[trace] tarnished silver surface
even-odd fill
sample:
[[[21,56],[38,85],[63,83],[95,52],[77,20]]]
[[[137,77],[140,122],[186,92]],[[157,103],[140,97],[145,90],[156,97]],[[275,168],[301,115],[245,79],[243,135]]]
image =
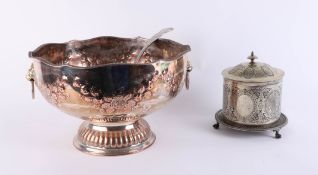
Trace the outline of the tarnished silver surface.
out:
[[[280,103],[281,99],[281,82],[276,83],[272,84],[260,85],[258,84],[253,86],[251,83],[244,83],[242,82],[238,83],[231,80],[224,80],[224,88],[223,111],[225,116],[228,120],[235,121],[236,123],[252,125],[259,125],[268,124],[276,121],[280,117],[281,111],[281,107]]]
[[[243,63],[231,68],[225,69],[222,73],[224,78],[223,93],[223,106],[222,111],[216,112],[217,122],[214,126],[217,130],[219,123],[226,125],[231,128],[236,129],[249,131],[258,130],[272,130],[276,127],[282,127],[287,123],[287,119],[281,112],[281,100],[283,71],[279,69],[271,67],[271,66],[264,63],[255,62],[256,57],[253,52],[247,59],[251,59],[249,63]],[[276,130],[276,138],[282,137]]]
[[[255,57],[253,53],[249,58],[251,62],[239,65],[233,68],[223,71],[224,80],[223,111],[226,118],[237,123],[249,125],[258,125],[269,124],[276,121],[280,117],[281,111],[281,99],[282,79],[283,71],[280,70],[263,63],[254,62]]]
[[[32,77],[28,80],[33,80],[46,100],[64,112],[87,121],[80,128],[78,134],[75,138],[74,145],[82,151],[96,155],[117,155],[135,153],[154,143],[155,137],[146,121],[141,118],[164,105],[177,95],[185,83],[186,76],[189,71],[189,60],[183,55],[190,51],[190,47],[167,39],[159,39],[152,43],[144,53],[137,64],[135,59],[147,40],[139,37],[131,39],[127,38],[107,37],[100,37],[81,41],[76,40],[59,44],[52,43],[43,45],[28,54],[33,58]],[[94,126],[93,129],[87,126]]]

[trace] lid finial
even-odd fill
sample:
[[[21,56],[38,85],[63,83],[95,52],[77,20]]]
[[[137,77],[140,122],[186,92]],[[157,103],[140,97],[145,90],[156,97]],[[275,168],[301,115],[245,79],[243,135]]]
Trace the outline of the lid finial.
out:
[[[255,56],[253,51],[252,51],[250,56],[247,58],[251,60],[250,63],[250,64],[254,64],[254,60],[258,58]]]

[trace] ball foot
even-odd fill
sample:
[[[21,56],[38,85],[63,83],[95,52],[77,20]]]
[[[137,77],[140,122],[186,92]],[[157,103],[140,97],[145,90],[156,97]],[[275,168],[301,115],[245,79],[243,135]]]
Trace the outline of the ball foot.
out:
[[[139,152],[147,148],[153,144],[155,140],[155,136],[151,130],[147,122],[143,119],[140,119],[135,122],[130,124],[115,126],[108,125],[104,123],[98,124],[85,121],[80,127],[77,135],[74,139],[73,143],[76,148],[81,151],[92,155],[109,156],[123,155],[135,153]]]
[[[217,123],[212,126],[216,129],[219,129],[219,123]]]
[[[275,132],[275,137],[276,139],[280,139],[282,136],[279,132],[278,130],[273,131]]]

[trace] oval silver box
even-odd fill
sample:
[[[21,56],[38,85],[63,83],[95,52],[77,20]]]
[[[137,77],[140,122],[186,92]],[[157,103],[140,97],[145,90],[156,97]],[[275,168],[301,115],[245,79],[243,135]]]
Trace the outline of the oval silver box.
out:
[[[248,58],[250,62],[237,65],[237,66],[225,69],[222,73],[224,78],[223,103],[223,107],[222,111],[225,118],[230,121],[240,124],[247,125],[263,125],[270,124],[278,120],[281,115],[281,105],[282,83],[282,79],[284,75],[283,71],[277,68],[271,67],[270,65],[263,63],[254,61],[257,57],[252,53]]]

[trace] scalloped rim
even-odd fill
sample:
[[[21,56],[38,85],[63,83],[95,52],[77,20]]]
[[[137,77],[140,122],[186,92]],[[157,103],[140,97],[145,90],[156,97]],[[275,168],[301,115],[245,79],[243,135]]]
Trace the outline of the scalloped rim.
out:
[[[96,68],[109,66],[124,65],[131,65],[129,66],[138,65],[152,65],[161,62],[168,62],[176,60],[181,58],[187,53],[191,51],[191,49],[189,45],[184,45],[169,39],[161,38],[158,40],[165,40],[175,42],[176,44],[180,44],[183,50],[183,51],[178,54],[174,57],[168,60],[162,60],[160,59],[154,62],[150,63],[113,63],[97,65],[96,66],[84,67],[74,66],[65,64],[57,65],[50,62],[46,60],[41,57],[36,57],[32,56],[34,52],[47,45],[58,44],[64,44],[66,45],[73,41],[75,41],[73,40],[71,40],[67,42],[59,43],[46,43],[39,46],[33,51],[29,51],[28,56],[32,59],[40,62],[52,67],[58,68],[67,67],[77,69],[92,69]],[[127,40],[132,40],[136,39],[136,40],[140,39],[142,40],[146,40],[145,38],[139,37],[131,38],[127,38],[111,36],[101,36],[99,37],[95,37],[90,39],[82,40],[75,40],[76,41],[83,42],[87,42],[93,40],[104,38],[113,38]]]

